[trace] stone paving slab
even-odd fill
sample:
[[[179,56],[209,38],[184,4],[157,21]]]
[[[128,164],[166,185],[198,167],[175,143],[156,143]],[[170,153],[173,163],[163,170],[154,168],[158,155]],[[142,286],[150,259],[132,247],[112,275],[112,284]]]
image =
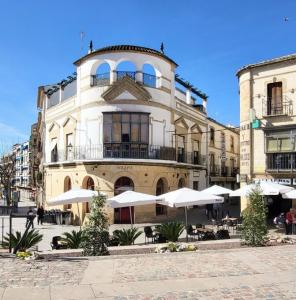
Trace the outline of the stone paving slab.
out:
[[[83,299],[88,300],[95,299],[95,295],[93,290],[91,286],[89,285],[78,285],[76,286],[52,286],[50,290],[50,299],[53,300],[78,300]]]
[[[3,295],[2,300],[50,300],[50,293],[48,285],[47,287],[39,288],[22,287],[20,288],[9,288],[5,289],[5,291]]]
[[[42,261],[23,261],[10,258],[0,259],[0,300],[7,300],[13,299],[20,300],[32,299],[69,300],[112,299],[120,300],[125,299],[208,299],[212,300],[223,299],[296,299],[296,245],[287,246],[231,249],[227,250],[187,252],[181,253],[148,254],[144,255],[93,257],[89,260],[81,259]]]

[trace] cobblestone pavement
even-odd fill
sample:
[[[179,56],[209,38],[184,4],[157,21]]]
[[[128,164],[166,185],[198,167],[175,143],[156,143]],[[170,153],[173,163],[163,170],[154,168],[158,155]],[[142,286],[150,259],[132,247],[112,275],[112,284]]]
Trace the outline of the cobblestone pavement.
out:
[[[133,256],[102,257],[98,258],[65,260],[41,261],[22,261],[4,258],[0,259],[0,299],[5,300],[13,299],[18,300],[28,299],[49,300],[112,299],[120,300],[127,299],[218,299],[296,299],[296,245],[262,248],[246,248],[227,250],[207,251],[165,254],[153,254]]]

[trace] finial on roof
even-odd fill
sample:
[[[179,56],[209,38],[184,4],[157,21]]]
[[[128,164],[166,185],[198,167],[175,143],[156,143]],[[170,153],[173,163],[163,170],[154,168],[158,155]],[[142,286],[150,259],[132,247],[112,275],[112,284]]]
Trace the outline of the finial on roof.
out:
[[[90,40],[89,47],[89,53],[92,53],[93,51],[93,44],[92,40]]]
[[[161,53],[165,54],[164,53],[164,45],[162,41],[160,48]]]

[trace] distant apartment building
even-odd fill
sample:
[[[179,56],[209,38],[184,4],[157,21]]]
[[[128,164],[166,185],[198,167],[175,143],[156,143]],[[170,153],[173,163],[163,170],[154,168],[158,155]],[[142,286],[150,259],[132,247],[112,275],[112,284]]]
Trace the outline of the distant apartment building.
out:
[[[208,167],[209,185],[219,185],[233,190],[238,188],[237,177],[239,173],[239,129],[224,125],[211,118],[208,118],[208,150],[209,154],[208,159]]]
[[[245,66],[240,69],[237,74],[239,80],[240,96],[240,179],[243,185],[247,182],[262,180],[269,180],[296,187],[296,74],[296,54],[293,54]],[[279,196],[270,201],[275,214],[282,211],[286,211],[292,205],[291,201],[287,199],[283,199]],[[242,210],[247,204],[244,198],[242,204]]]
[[[17,144],[13,146],[12,152],[15,160],[15,176],[13,182],[13,191],[18,191],[19,193],[19,198],[22,200],[30,200],[31,198],[31,186],[30,163],[30,148],[29,143],[28,141],[21,144]]]

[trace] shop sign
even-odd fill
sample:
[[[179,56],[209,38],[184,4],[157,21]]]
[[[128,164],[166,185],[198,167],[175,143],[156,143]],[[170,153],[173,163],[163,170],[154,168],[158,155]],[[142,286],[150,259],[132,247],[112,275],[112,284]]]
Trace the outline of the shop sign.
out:
[[[277,183],[283,185],[291,185],[291,179],[287,178],[280,178],[276,179],[255,179],[255,183],[264,182],[270,182]],[[293,183],[294,185],[294,180]]]

